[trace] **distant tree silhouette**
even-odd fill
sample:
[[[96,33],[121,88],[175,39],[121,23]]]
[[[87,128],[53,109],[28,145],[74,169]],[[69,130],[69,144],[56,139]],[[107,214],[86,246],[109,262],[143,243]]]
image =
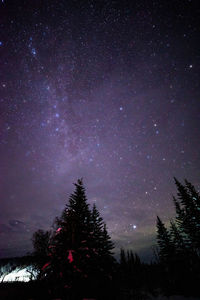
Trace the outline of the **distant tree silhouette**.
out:
[[[138,255],[131,250],[127,250],[125,251],[122,247],[120,250],[120,257],[119,268],[118,281],[120,286],[122,290],[122,294],[129,295],[130,299],[142,299],[142,297],[140,294],[142,285],[144,284],[144,269],[140,259]]]
[[[139,269],[141,269],[142,264],[139,256],[131,250],[129,250],[125,251],[122,247],[120,250],[120,267],[124,277],[126,281],[131,279],[132,282],[134,276],[134,281],[136,280],[136,276],[138,280],[139,274]]]
[[[47,260],[49,251],[50,239],[51,234],[50,231],[46,231],[39,229],[33,234],[32,239],[33,246],[34,250],[32,254],[33,254],[35,258],[34,263],[33,263],[36,270],[37,272],[38,270],[38,274],[40,277],[42,267]]]
[[[0,262],[0,282],[1,284],[4,280],[6,276],[7,275],[15,270],[17,267],[13,262],[9,262],[5,260],[5,262]]]
[[[32,239],[33,246],[34,250],[34,254],[36,255],[43,256],[47,256],[48,252],[50,237],[50,232],[39,229],[39,230],[34,233]]]

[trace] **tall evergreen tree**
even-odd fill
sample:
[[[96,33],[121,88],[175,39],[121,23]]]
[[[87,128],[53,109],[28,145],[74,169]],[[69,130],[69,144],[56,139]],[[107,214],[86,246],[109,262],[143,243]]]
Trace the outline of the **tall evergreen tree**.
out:
[[[176,221],[180,232],[184,241],[184,245],[190,250],[194,251],[199,257],[200,253],[200,197],[198,193],[195,189],[193,185],[186,180],[185,181],[185,186],[183,185],[175,178],[175,183],[177,187],[178,191],[178,199],[174,199],[175,206],[176,210]]]
[[[162,263],[163,262],[168,262],[171,257],[172,257],[173,253],[173,246],[170,235],[169,231],[167,229],[164,224],[158,216],[157,217],[157,240],[159,247],[159,257]]]
[[[104,226],[102,217],[100,215],[99,211],[98,211],[96,206],[94,203],[92,210],[91,216],[92,230],[94,246],[95,251],[99,251],[101,249],[103,240],[102,238],[103,226]]]
[[[181,184],[176,178],[174,178],[177,189],[177,198],[173,197],[173,201],[175,206],[176,214],[175,221],[171,221],[171,227],[170,232],[168,232],[159,218],[157,219],[158,237],[158,242],[160,249],[161,253],[163,252],[164,244],[169,243],[170,239],[173,245],[176,252],[183,255],[186,252],[194,255],[200,256],[200,197],[198,193],[192,184],[185,179],[185,185]]]
[[[56,218],[54,226],[55,228],[51,238],[51,242],[49,248],[49,259],[42,268],[44,277],[59,281],[68,286],[72,285],[78,280],[99,278],[102,276],[109,275],[110,269],[112,269],[113,259],[111,251],[113,248],[113,244],[110,239],[105,225],[95,205],[94,205],[92,210],[90,210],[82,180],[78,180],[75,184],[75,190],[69,198],[69,202],[63,211],[60,218]]]
[[[171,221],[170,229],[168,230],[159,218],[157,218],[157,230],[158,228],[157,238],[159,249],[159,253],[160,261],[165,263],[166,268],[164,268],[165,281],[166,283],[165,288],[167,292],[174,292],[187,291],[187,286],[190,285],[194,291],[198,289],[198,283],[200,279],[199,275],[200,259],[200,198],[198,193],[192,184],[185,180],[185,185],[182,184],[174,177],[177,190],[177,198],[173,197],[176,213],[175,219]]]
[[[113,242],[112,242],[107,230],[106,224],[104,224],[102,234],[102,255],[106,257],[111,258],[113,253],[112,252],[112,251],[114,247],[114,246]]]
[[[172,220],[171,219],[170,226],[170,232],[171,240],[175,249],[177,253],[178,254],[179,254],[185,250],[185,246],[183,238],[179,229],[176,223]]]

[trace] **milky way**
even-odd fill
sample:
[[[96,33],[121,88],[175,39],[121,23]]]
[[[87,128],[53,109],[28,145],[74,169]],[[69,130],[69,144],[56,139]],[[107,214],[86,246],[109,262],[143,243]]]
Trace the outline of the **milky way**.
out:
[[[5,0],[0,2],[0,135],[0,177],[0,257],[26,254],[31,248],[31,235],[38,228],[49,229],[55,217],[60,214],[74,188],[73,183],[79,178],[83,177],[89,202],[96,204],[108,226],[111,236],[117,247],[131,248],[147,258],[151,247],[155,242],[155,221],[157,214],[166,222],[174,215],[172,196],[176,192],[173,180],[174,175],[181,181],[186,178],[199,188],[200,144],[199,63],[200,63],[198,18],[200,10],[197,1],[145,1],[68,1],[61,0],[14,1]]]

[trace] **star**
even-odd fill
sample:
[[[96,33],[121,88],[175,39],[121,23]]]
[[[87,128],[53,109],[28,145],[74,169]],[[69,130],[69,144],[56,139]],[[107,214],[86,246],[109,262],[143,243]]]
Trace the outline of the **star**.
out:
[[[35,56],[36,56],[37,53],[35,48],[32,48],[31,51],[32,55]]]

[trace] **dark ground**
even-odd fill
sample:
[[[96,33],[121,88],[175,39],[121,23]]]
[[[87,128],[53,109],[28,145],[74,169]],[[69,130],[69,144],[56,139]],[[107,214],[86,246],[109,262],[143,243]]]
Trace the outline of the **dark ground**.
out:
[[[118,286],[118,293],[107,292],[106,290],[102,292],[100,296],[91,295],[87,293],[84,295],[80,295],[78,296],[77,292],[79,289],[78,287],[77,290],[73,295],[69,293],[68,295],[62,296],[54,294],[55,295],[51,294],[49,288],[44,284],[37,282],[31,281],[33,282],[18,282],[0,283],[0,299],[3,300],[11,299],[28,300],[52,299],[57,300],[63,299],[68,300],[112,300],[110,299],[117,300],[143,300],[147,299],[152,300],[200,300],[200,298],[194,297],[187,297],[181,296],[176,295],[168,297],[160,295],[154,296],[149,294],[149,295],[144,292],[139,293],[132,290],[124,289],[120,289]]]

